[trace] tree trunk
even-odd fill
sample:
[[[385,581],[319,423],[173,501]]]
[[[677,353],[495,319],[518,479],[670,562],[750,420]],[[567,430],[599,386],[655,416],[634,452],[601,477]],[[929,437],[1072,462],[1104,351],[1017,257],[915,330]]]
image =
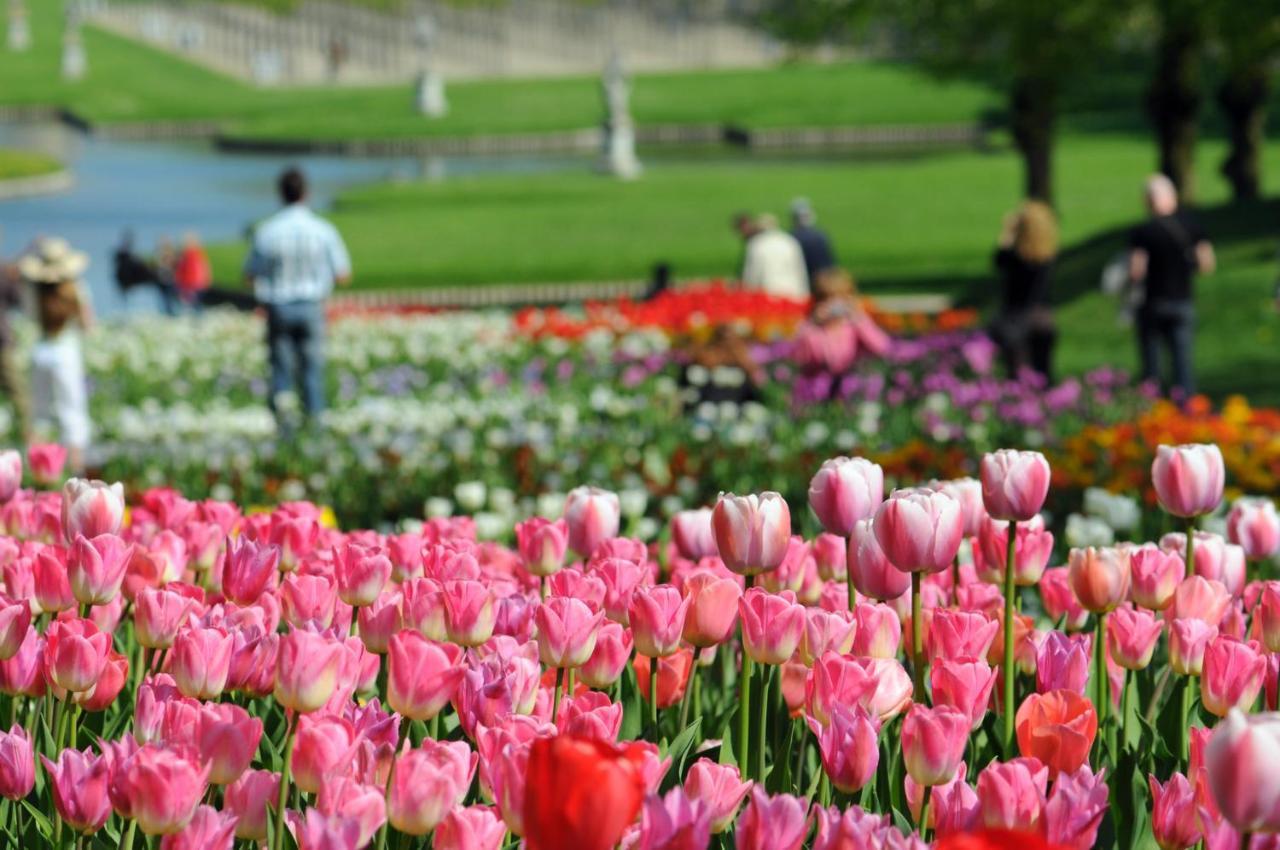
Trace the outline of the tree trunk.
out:
[[[1157,49],[1157,68],[1147,96],[1147,109],[1155,129],[1159,150],[1159,169],[1174,182],[1184,203],[1192,200],[1194,193],[1194,155],[1201,98],[1200,89],[1200,36],[1195,26],[1180,26],[1178,22],[1166,20]]]
[[[1053,199],[1052,159],[1057,99],[1053,86],[1044,80],[1024,78],[1014,82],[1011,93],[1012,131],[1015,143],[1023,159],[1025,179],[1025,193],[1028,198],[1040,200],[1052,205]]]
[[[1239,201],[1259,198],[1261,181],[1261,160],[1260,155],[1264,134],[1266,106],[1270,93],[1270,84],[1265,62],[1238,67],[1228,75],[1218,91],[1218,101],[1226,118],[1230,148],[1228,156],[1222,163],[1221,172],[1232,185],[1234,198]]]

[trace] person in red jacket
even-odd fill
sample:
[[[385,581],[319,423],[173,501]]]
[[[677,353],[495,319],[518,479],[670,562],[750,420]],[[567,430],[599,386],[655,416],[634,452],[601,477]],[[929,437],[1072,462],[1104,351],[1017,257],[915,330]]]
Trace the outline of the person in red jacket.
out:
[[[196,236],[189,233],[184,236],[182,248],[174,267],[174,282],[181,300],[188,305],[194,305],[198,303],[201,292],[209,288],[212,281],[210,262],[206,253]]]

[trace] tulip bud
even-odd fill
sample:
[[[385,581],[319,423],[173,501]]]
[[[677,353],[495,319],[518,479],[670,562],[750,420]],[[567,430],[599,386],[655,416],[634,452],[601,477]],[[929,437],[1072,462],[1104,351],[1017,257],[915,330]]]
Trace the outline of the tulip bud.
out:
[[[69,544],[79,536],[91,539],[104,534],[114,535],[119,533],[124,517],[124,502],[123,485],[119,483],[108,485],[103,482],[73,478],[65,482],[62,493],[61,522],[64,538]]]
[[[517,545],[525,569],[531,574],[537,576],[548,576],[556,573],[563,567],[568,543],[568,523],[563,519],[553,521],[540,517],[534,517],[517,524],[515,530]]]
[[[852,532],[855,523],[873,516],[883,500],[884,486],[882,469],[876,464],[863,458],[837,457],[824,462],[811,481],[808,493],[810,506],[828,533],[847,538]]]
[[[23,465],[21,455],[15,450],[10,449],[0,452],[0,503],[9,502],[17,493],[21,487],[23,474]]]
[[[963,526],[959,503],[946,494],[928,490],[897,490],[879,508],[873,524],[874,533],[885,555],[892,564],[904,572],[940,572],[951,565],[959,548]]]
[[[1094,613],[1105,613],[1114,609],[1127,597],[1130,583],[1130,566],[1128,553],[1118,548],[1088,548],[1072,549],[1069,554],[1069,577],[1072,588],[1082,607]]]
[[[918,785],[930,787],[947,783],[954,777],[959,766],[962,762],[971,727],[969,716],[951,707],[943,705],[931,709],[918,703],[906,714],[901,731],[901,741],[907,773]]]
[[[1235,500],[1227,517],[1227,534],[1231,542],[1240,545],[1244,550],[1246,557],[1252,560],[1261,560],[1272,557],[1280,547],[1280,518],[1272,500],[1264,498],[1243,498]]]
[[[1223,815],[1239,832],[1280,832],[1280,776],[1275,768],[1280,761],[1280,715],[1275,713],[1246,715],[1236,708],[1216,727],[1204,752],[1204,765],[1213,798]]]
[[[620,503],[617,494],[596,487],[577,487],[568,494],[565,505],[565,518],[568,528],[568,546],[584,558],[590,558],[600,544],[609,539],[617,536],[620,519]]]
[[[707,557],[718,556],[718,550],[712,528],[712,510],[708,508],[701,508],[677,512],[671,519],[671,538],[678,552],[684,557],[694,561]]]
[[[1161,506],[1167,513],[1180,517],[1194,517],[1210,513],[1218,507],[1223,495],[1225,471],[1223,457],[1219,448],[1211,443],[1175,446],[1159,445],[1152,467],[1152,482]]]
[[[983,456],[980,473],[984,506],[991,517],[998,520],[1028,521],[1040,511],[1046,498],[1050,481],[1050,467],[1043,454],[1038,452],[1003,449]]]
[[[789,508],[779,493],[768,492],[758,495],[736,496],[732,494],[722,494],[713,509],[712,528],[720,558],[730,570],[743,575],[753,575],[775,569],[782,563],[790,544],[791,528]]]

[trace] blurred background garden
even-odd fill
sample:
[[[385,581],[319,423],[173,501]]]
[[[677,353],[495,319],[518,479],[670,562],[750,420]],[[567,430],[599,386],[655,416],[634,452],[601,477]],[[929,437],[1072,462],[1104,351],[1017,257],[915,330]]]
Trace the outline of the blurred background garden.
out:
[[[1065,511],[1092,485],[1140,496],[1158,442],[1219,442],[1238,490],[1272,494],[1279,490],[1277,236],[1280,143],[1272,139],[1280,7],[1223,0],[1090,0],[1069,4],[949,0],[455,0],[260,0],[9,0],[0,66],[0,259],[17,259],[37,238],[59,236],[88,256],[84,278],[99,319],[83,338],[93,436],[84,465],[107,479],[263,504],[305,497],[331,506],[345,522],[378,525],[426,513],[476,512],[503,529],[582,481],[622,490],[632,523],[654,523],[733,487],[777,488],[794,501],[820,460],[843,452],[873,455],[896,481],[962,475],[983,451],[1016,444],[1049,453]],[[290,164],[307,172],[313,206],[336,226],[351,254],[352,284],[328,301],[326,410],[300,431],[280,429],[299,404],[272,415],[264,323],[241,273],[255,225],[276,209],[275,177]],[[1141,383],[1134,323],[1123,318],[1131,281],[1105,292],[1106,271],[1126,268],[1135,229],[1148,217],[1143,188],[1151,173],[1165,172],[1217,261],[1195,279],[1194,399]],[[788,229],[794,200],[804,199],[887,343],[832,358],[792,342],[814,320],[809,303],[742,289],[744,241],[729,225],[737,214],[774,216]],[[1048,204],[1059,231],[1045,305],[1056,333],[1051,376],[1011,375],[988,332],[1005,312],[1007,283],[992,262],[1005,218],[1030,197]],[[192,234],[212,262],[208,291],[194,302],[171,298],[165,279],[122,288],[117,253],[127,233],[129,251],[151,266]],[[32,345],[39,331],[19,319],[15,353]],[[25,436],[19,415],[4,421],[16,441]]]

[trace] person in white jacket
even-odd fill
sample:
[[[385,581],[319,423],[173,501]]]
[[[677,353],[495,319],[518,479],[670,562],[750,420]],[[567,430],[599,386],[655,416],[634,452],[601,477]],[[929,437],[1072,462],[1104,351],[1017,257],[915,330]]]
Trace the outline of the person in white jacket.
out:
[[[766,214],[758,216],[739,215],[735,220],[735,227],[746,242],[740,279],[744,288],[759,290],[775,296],[802,299],[808,298],[810,293],[808,276],[800,243],[791,235],[780,229],[777,219],[771,215]]]

